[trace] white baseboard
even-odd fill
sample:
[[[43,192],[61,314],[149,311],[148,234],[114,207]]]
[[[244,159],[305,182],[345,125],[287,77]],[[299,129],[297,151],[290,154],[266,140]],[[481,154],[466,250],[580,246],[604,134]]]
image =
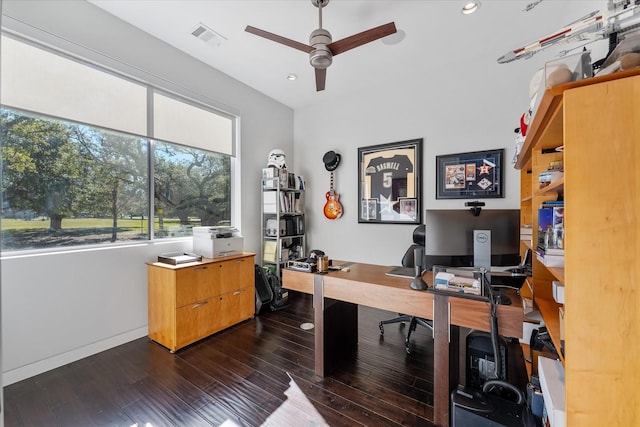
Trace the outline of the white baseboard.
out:
[[[2,385],[6,386],[62,366],[109,349],[148,335],[148,328],[145,326],[140,328],[120,334],[92,344],[36,362],[7,371],[2,372]]]

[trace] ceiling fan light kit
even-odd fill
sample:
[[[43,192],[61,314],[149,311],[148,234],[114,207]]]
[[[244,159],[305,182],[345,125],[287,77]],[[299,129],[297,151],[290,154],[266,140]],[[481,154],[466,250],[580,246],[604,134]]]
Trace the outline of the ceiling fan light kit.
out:
[[[322,8],[328,4],[330,0],[311,0],[312,4],[319,9],[319,28],[313,31],[309,38],[309,45],[304,44],[251,26],[246,26],[245,31],[293,48],[308,53],[310,63],[315,70],[316,84],[317,91],[321,91],[325,89],[326,76],[326,70],[332,63],[333,57],[341,53],[398,32],[393,22],[376,27],[334,42],[332,42],[332,37],[329,31],[322,28]]]
[[[309,44],[313,47],[313,51],[309,55],[311,65],[315,68],[324,69],[331,65],[333,56],[327,45],[332,43],[331,34],[326,30],[321,28],[313,31],[309,39]]]

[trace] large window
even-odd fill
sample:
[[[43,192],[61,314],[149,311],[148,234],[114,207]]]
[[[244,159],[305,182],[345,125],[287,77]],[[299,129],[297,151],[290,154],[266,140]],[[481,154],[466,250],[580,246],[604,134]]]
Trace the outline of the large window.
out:
[[[210,225],[231,225],[230,157],[215,154],[194,148],[160,142],[154,144],[154,203],[156,220],[154,229],[156,237],[191,236],[191,226]]]
[[[148,238],[148,180],[148,160],[149,144],[147,140],[76,124],[31,115],[3,108],[0,112],[0,136],[2,140],[2,250],[15,250],[145,239]]]
[[[234,145],[234,118],[200,103],[162,92],[155,88],[35,46],[3,36],[0,124],[0,140],[2,163],[0,226],[2,251],[36,249],[188,236],[195,225],[231,225],[231,188]],[[127,113],[114,115],[114,106],[125,102]],[[21,70],[34,68],[40,69],[39,80]],[[39,81],[55,82],[56,91],[49,91]],[[132,102],[123,101],[123,95],[131,96]]]

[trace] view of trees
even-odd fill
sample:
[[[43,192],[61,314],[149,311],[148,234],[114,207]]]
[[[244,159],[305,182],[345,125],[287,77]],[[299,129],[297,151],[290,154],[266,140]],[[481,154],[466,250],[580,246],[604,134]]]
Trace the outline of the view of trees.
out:
[[[153,221],[156,237],[190,235],[190,224],[209,225],[228,224],[230,219],[230,157],[158,141],[155,146],[154,171],[155,214],[149,219],[149,169],[151,145],[147,139],[6,109],[0,109],[0,136],[2,143],[2,250],[11,250],[141,239],[149,239],[148,224]]]
[[[154,179],[155,209],[157,218],[178,218],[181,225],[191,224],[191,217],[199,218],[202,225],[229,225],[231,213],[230,186],[230,160],[228,156],[215,155],[198,149],[182,147],[177,145],[158,142],[155,146]],[[163,234],[163,230],[156,227],[156,234]]]

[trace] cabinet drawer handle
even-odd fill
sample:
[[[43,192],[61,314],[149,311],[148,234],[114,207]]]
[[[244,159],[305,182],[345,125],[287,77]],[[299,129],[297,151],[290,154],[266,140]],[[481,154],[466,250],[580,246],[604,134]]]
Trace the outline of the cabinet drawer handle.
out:
[[[235,263],[241,263],[245,262],[245,259],[239,259],[241,260],[236,260]]]
[[[205,270],[208,268],[205,266],[203,267],[197,267],[193,269],[194,273],[196,271]]]
[[[237,290],[233,292],[234,297],[236,295],[242,294],[240,293],[244,292],[244,290]]]
[[[208,303],[208,301],[202,301],[204,302],[200,302],[193,305],[192,308],[198,308]]]

